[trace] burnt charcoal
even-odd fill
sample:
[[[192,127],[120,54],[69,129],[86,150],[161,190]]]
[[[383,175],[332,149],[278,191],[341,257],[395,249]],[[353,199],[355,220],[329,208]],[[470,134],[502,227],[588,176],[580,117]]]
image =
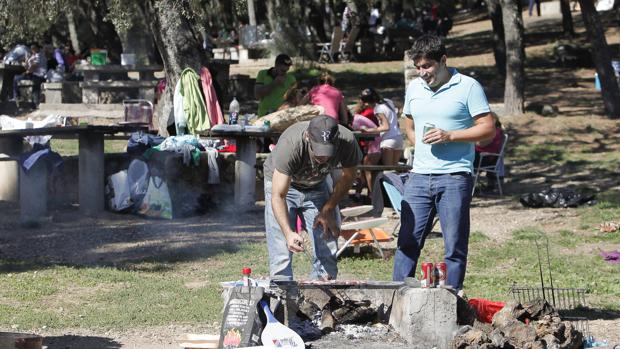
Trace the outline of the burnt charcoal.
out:
[[[537,320],[547,315],[552,315],[557,317],[558,314],[553,308],[546,300],[540,299],[537,299],[530,301],[523,304],[523,308],[527,311],[529,319]]]
[[[352,323],[356,324],[372,322],[376,318],[377,314],[375,309],[369,307],[365,307],[356,307],[352,308],[348,307],[343,307],[336,310],[332,313],[337,323],[342,324]]]
[[[525,349],[546,349],[545,347],[545,343],[541,341],[534,341],[532,342],[528,342],[523,344],[522,348]]]
[[[484,344],[488,344],[484,348],[490,349],[494,349],[496,348],[491,342],[487,334],[480,330],[473,328],[472,326],[466,325],[459,328],[456,335],[450,344],[448,349],[467,349],[480,348]]]
[[[499,348],[506,349],[512,349],[514,348],[509,342],[502,332],[501,331],[497,329],[493,329],[490,333],[489,338],[495,347]]]
[[[524,321],[530,314],[526,312],[521,304],[515,301],[508,301],[505,305],[501,310],[494,315],[492,321],[492,325],[497,328],[501,328],[516,319],[520,321]]]
[[[336,322],[333,316],[329,307],[326,307],[322,310],[321,315],[321,321],[319,327],[319,328],[323,334],[325,334],[330,333],[334,331],[336,326]]]
[[[576,349],[581,348],[584,339],[583,334],[574,327],[572,323],[568,322],[564,322],[565,328],[563,338],[565,339],[560,341],[560,349]]]
[[[518,348],[524,348],[528,344],[532,343],[537,340],[536,332],[535,328],[517,320],[513,319],[513,320],[506,323],[502,326],[498,328],[505,336],[511,344]]]
[[[547,334],[547,335],[541,338],[541,339],[545,344],[546,349],[560,349],[559,341],[555,336],[551,334]]]
[[[322,310],[314,303],[306,299],[302,299],[302,300],[299,305],[298,317],[299,315],[303,315],[299,317],[310,319],[311,321],[315,315],[316,314]]]

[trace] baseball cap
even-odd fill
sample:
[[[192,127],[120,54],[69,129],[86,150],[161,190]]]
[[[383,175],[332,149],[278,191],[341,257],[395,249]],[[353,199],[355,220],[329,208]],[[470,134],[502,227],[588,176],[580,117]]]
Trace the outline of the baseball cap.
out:
[[[293,65],[292,64],[292,60],[289,55],[284,54],[280,54],[276,57],[275,62],[276,65],[281,64],[289,66]]]
[[[326,156],[330,157],[333,156],[335,149],[335,145],[339,132],[338,124],[336,120],[326,115],[320,115],[311,120],[307,129],[312,149],[315,156]]]

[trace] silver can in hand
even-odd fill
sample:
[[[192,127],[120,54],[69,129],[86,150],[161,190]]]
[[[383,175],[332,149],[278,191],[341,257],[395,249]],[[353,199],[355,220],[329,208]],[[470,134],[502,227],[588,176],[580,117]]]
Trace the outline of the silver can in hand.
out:
[[[434,124],[429,123],[425,123],[423,129],[423,137],[430,131],[436,127]]]

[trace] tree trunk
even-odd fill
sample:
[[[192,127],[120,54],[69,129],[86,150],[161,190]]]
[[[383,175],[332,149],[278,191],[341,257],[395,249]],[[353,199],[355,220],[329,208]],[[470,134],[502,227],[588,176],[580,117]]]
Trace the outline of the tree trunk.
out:
[[[73,14],[73,11],[67,11],[65,14],[67,20],[69,35],[71,43],[73,49],[76,53],[80,53],[82,51],[81,48],[79,41],[77,28],[76,27],[75,18]]]
[[[616,80],[614,70],[611,64],[611,55],[605,37],[605,33],[601,24],[600,18],[595,8],[592,0],[579,0],[582,13],[583,20],[587,30],[589,40],[592,44],[594,62],[601,85],[603,99],[606,112],[609,117],[614,118],[620,118],[620,89]]]
[[[505,35],[506,47],[506,72],[504,102],[506,112],[510,115],[522,114],[524,107],[524,71],[525,53],[523,43],[523,24],[521,8],[519,1],[515,0],[501,0],[502,14]]]
[[[500,4],[500,0],[489,0],[487,6],[493,29],[493,48],[497,71],[503,76],[506,76],[506,49],[502,16],[502,9]]]
[[[563,32],[565,36],[574,37],[574,30],[572,17],[569,0],[560,0],[561,9],[562,17],[562,22]]]
[[[256,26],[257,25],[255,12],[254,1],[255,0],[247,0],[247,8],[249,20],[249,24],[252,26]]]
[[[171,0],[149,0],[147,4],[147,19],[157,47],[160,53],[163,63],[166,76],[167,85],[164,96],[159,101],[157,117],[160,134],[167,135],[166,127],[174,122],[173,109],[173,97],[174,89],[183,69],[192,67],[197,73],[202,66],[208,66],[208,59],[206,55],[201,49],[200,35],[194,32],[187,18],[182,13],[190,10],[178,8],[186,4]]]

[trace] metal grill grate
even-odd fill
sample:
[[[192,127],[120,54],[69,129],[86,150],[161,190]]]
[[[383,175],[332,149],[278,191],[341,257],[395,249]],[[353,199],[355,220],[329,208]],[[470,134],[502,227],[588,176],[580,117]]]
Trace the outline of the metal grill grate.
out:
[[[547,301],[557,310],[571,310],[580,307],[585,307],[587,306],[585,298],[586,289],[578,288],[564,288],[542,287],[532,287],[513,285],[510,289],[513,299],[521,303],[527,302],[537,299],[542,299]]]

